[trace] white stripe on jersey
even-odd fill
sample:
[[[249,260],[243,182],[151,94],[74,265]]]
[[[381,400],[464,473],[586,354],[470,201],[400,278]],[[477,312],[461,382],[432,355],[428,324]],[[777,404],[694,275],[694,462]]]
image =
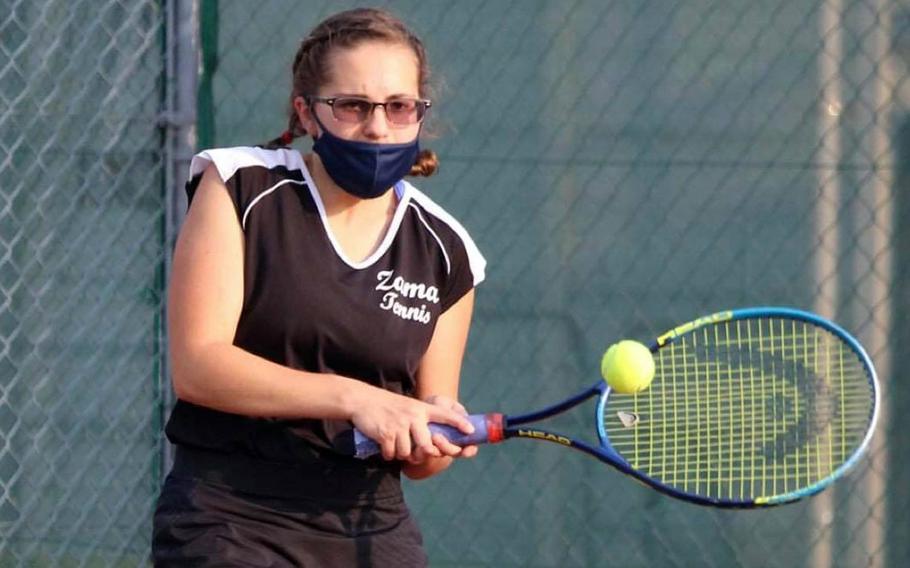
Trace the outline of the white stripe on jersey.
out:
[[[243,230],[245,231],[247,218],[252,209],[260,200],[274,191],[279,187],[285,184],[290,183],[301,185],[305,185],[306,182],[291,179],[287,179],[279,182],[266,190],[254,198],[249,204],[243,214],[241,224]]]
[[[318,210],[325,232],[337,255],[340,259],[351,267],[358,270],[367,268],[373,265],[389,248],[397,235],[398,229],[402,222],[407,206],[408,195],[399,195],[400,199],[392,219],[381,242],[373,253],[366,258],[359,262],[352,261],[345,253],[341,245],[337,240],[331,228],[322,199],[308,169],[304,164],[302,171],[305,180],[313,200]]]
[[[409,202],[408,205],[413,208],[416,212],[419,220],[434,238],[439,245],[444,257],[446,263],[447,275],[451,274],[451,264],[448,253],[445,248],[441,240],[433,229],[426,222],[419,208],[413,203]]]
[[[484,280],[486,261],[467,231],[460,223],[440,206],[419,190],[408,182],[404,181],[406,192],[409,196],[429,213],[433,215],[451,227],[460,238],[467,252],[475,287]]]

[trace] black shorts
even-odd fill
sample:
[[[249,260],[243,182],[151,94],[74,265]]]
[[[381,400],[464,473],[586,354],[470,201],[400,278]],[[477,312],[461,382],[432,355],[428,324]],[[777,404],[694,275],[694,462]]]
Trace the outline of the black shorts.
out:
[[[352,503],[306,497],[276,497],[253,494],[204,479],[183,476],[173,470],[166,480],[158,501],[153,524],[152,554],[154,566],[233,567],[308,567],[323,568],[397,567],[406,568],[428,566],[421,535],[400,493],[380,495],[366,503]]]

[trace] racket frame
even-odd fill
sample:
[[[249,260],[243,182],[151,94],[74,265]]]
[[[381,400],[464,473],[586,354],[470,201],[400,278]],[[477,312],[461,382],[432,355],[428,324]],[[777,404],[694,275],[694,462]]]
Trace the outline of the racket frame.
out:
[[[653,354],[692,332],[708,325],[746,319],[773,318],[807,322],[830,332],[844,341],[859,358],[866,369],[873,397],[869,426],[860,444],[850,457],[825,477],[808,486],[782,494],[744,499],[725,499],[686,492],[663,483],[636,469],[612,447],[604,424],[612,389],[603,380],[599,380],[579,393],[562,401],[534,412],[512,416],[499,413],[477,414],[468,417],[475,426],[475,433],[467,435],[449,426],[430,424],[431,431],[441,433],[458,445],[497,443],[509,438],[522,438],[556,443],[588,454],[664,494],[696,504],[725,508],[752,508],[773,506],[793,502],[818,493],[850,470],[867,450],[877,425],[881,395],[878,380],[872,360],[858,341],[841,327],[815,314],[793,308],[779,307],[753,307],[719,312],[696,319],[678,326],[657,338],[648,346]],[[596,445],[554,431],[525,426],[554,416],[581,404],[594,397],[598,398],[594,413],[598,444]],[[375,443],[355,430],[355,448],[364,448],[363,453],[355,449],[355,456],[364,457],[378,450]]]
[[[552,442],[584,452],[663,493],[688,502],[726,508],[751,508],[772,506],[793,502],[818,493],[852,469],[868,448],[876,427],[880,405],[880,388],[872,360],[858,341],[838,325],[812,313],[792,308],[780,307],[754,307],[714,313],[683,324],[660,336],[648,346],[652,353],[671,344],[679,338],[708,325],[745,319],[774,318],[807,322],[827,330],[842,339],[858,356],[866,368],[874,397],[869,427],[860,445],[848,459],[827,476],[808,486],[779,495],[756,497],[752,499],[732,499],[718,498],[685,492],[661,482],[635,469],[611,446],[605,426],[605,418],[612,390],[604,381],[599,380],[581,392],[558,403],[534,412],[515,416],[497,415],[496,421],[501,420],[502,428],[502,439],[523,438]],[[594,445],[554,431],[520,426],[551,418],[594,397],[598,397],[594,416],[599,444]]]

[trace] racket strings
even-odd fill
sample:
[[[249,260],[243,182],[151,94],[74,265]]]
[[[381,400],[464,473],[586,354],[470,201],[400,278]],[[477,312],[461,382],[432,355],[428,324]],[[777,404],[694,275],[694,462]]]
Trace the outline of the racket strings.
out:
[[[737,320],[707,326],[681,337],[656,353],[656,378],[648,390],[633,396],[611,396],[603,424],[613,447],[635,468],[665,484],[686,492],[721,499],[742,499],[786,494],[809,486],[829,476],[860,447],[872,416],[874,397],[866,367],[856,353],[832,332],[809,323],[782,318]]]

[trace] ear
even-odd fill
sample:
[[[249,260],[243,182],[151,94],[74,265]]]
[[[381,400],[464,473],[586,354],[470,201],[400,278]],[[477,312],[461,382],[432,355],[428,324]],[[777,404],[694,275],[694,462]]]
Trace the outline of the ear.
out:
[[[309,135],[314,138],[319,134],[318,126],[312,115],[311,109],[304,98],[301,95],[293,98],[293,107],[299,122],[304,131]]]

